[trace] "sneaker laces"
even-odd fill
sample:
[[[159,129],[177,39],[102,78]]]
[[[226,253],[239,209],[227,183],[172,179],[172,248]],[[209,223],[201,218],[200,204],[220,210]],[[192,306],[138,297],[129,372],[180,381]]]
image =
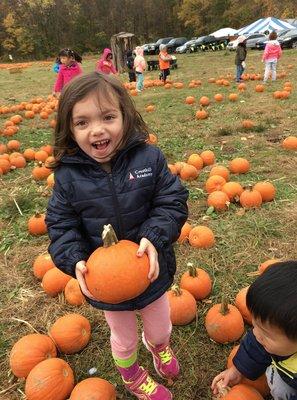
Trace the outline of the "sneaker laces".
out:
[[[166,346],[165,350],[158,352],[158,354],[160,357],[162,363],[165,364],[169,364],[172,359],[172,353],[170,348],[168,347],[170,346]]]
[[[145,382],[140,385],[139,388],[141,390],[146,394],[151,395],[153,393],[157,386],[157,383],[149,376],[148,376]]]

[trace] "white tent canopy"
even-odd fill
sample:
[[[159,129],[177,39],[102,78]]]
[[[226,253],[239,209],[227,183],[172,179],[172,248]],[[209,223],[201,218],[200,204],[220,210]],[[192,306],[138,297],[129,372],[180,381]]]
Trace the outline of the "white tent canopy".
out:
[[[249,25],[239,29],[237,32],[238,35],[242,35],[250,33],[262,33],[266,31],[277,31],[287,29],[295,29],[297,28],[283,20],[278,19],[273,17],[269,17],[267,18],[261,18]]]
[[[222,28],[210,34],[211,35],[217,37],[217,38],[226,36],[231,35],[233,35],[238,31],[232,28]]]

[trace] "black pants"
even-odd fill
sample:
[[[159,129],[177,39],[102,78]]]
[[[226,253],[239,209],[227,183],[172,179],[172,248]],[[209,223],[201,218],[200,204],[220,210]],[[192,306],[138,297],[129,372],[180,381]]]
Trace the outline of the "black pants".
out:
[[[166,81],[167,76],[171,75],[170,74],[170,70],[169,68],[167,69],[161,70],[160,75],[160,79],[164,81],[165,83]]]
[[[129,78],[129,82],[136,82],[136,76],[135,72],[128,72]]]

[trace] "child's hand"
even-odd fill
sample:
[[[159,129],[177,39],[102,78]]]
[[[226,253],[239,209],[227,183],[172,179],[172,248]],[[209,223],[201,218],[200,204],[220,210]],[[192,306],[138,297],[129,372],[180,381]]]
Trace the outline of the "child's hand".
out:
[[[154,281],[158,278],[159,272],[158,254],[153,244],[147,239],[146,238],[142,238],[138,249],[137,254],[138,257],[142,257],[144,253],[147,253],[149,259],[150,267],[148,275],[148,279],[152,282]]]
[[[86,262],[82,260],[82,261],[77,262],[75,270],[76,277],[82,292],[84,295],[93,300],[97,300],[89,291],[86,284],[84,277],[84,276],[87,271]]]
[[[214,378],[211,387],[212,391],[213,389],[213,394],[215,395],[219,393],[219,387],[224,388],[227,386],[233,386],[239,383],[243,377],[243,375],[236,369],[237,368],[233,366],[225,370],[219,374]]]

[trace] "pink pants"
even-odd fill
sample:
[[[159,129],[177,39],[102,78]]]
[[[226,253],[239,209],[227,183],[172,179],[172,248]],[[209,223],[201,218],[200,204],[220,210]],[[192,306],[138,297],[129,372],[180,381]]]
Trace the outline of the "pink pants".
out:
[[[123,359],[128,359],[137,351],[138,341],[137,320],[136,311],[105,311],[104,314],[111,331],[111,335],[110,337],[112,353],[118,358]],[[170,316],[169,302],[166,293],[158,299],[144,308],[137,311],[141,316],[143,323],[143,331],[148,341],[154,345],[165,344],[169,343],[172,327]]]

